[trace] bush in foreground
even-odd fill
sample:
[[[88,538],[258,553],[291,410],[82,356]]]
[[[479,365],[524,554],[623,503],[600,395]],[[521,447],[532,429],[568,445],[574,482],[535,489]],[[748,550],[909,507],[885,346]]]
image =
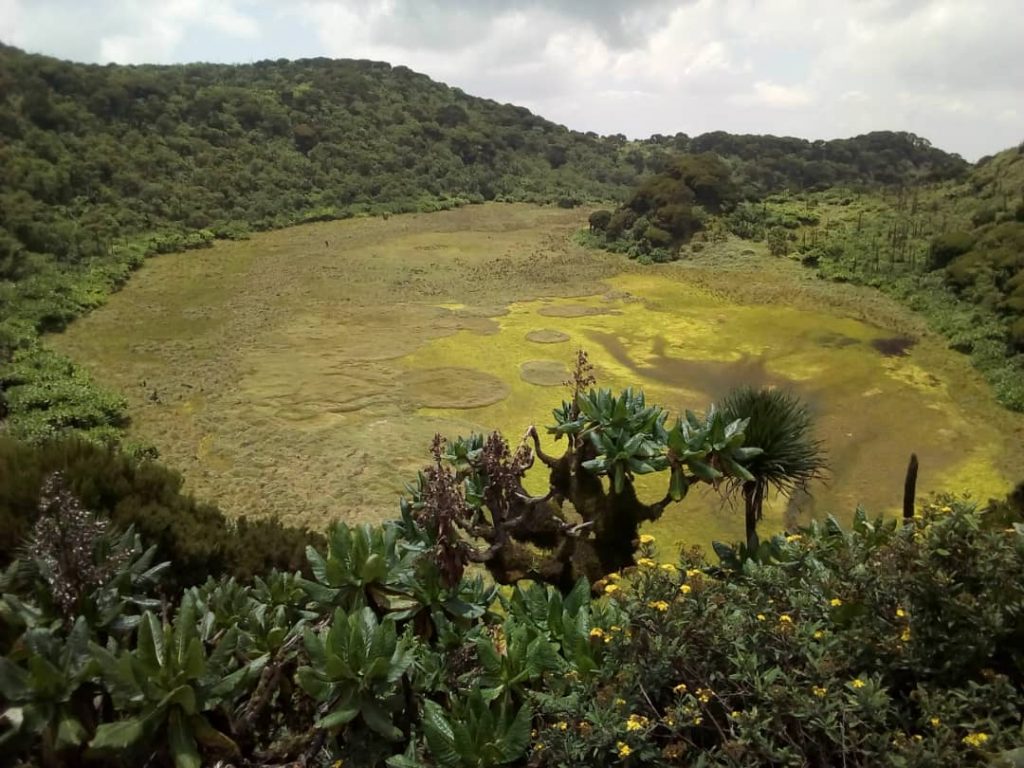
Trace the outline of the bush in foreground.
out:
[[[447,587],[431,535],[407,518],[379,527],[332,527],[325,547],[308,549],[311,578],[272,570],[247,582],[224,577],[184,591],[174,602],[154,598],[154,579],[165,573],[138,541],[94,522],[66,493],[51,504],[33,530],[32,547],[0,577],[0,744],[12,761],[27,764],[121,766],[277,765],[516,766],[903,766],[1013,764],[1024,744],[1024,528],[1009,507],[988,515],[957,499],[929,506],[910,523],[876,522],[859,512],[848,532],[832,520],[762,543],[755,559],[740,560],[741,550],[720,546],[717,566],[692,551],[675,562],[656,562],[653,538],[642,535],[637,563],[592,585],[581,580],[568,594],[527,582],[503,591],[468,576]],[[52,568],[54,532],[71,523],[80,531],[78,557],[63,570]],[[73,601],[52,599],[69,581],[90,586]]]

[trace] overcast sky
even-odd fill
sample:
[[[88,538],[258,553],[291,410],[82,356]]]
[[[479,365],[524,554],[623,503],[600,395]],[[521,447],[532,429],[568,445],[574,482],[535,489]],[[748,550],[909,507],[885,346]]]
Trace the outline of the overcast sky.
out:
[[[405,65],[475,95],[519,104],[571,128],[638,137],[683,132],[693,135],[712,130],[835,139],[878,129],[910,130],[970,160],[1024,141],[1024,11],[1021,0],[531,0],[111,0],[0,0],[0,40],[28,50],[86,62],[165,63],[193,61],[250,62],[268,58],[335,57],[367,58]]]

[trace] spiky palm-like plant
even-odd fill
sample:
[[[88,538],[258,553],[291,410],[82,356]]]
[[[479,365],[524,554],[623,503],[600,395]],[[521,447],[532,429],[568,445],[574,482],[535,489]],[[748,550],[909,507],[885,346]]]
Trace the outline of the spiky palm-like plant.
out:
[[[740,387],[729,393],[718,406],[723,412],[726,420],[750,419],[746,429],[746,445],[760,448],[762,452],[746,462],[745,468],[754,476],[753,480],[732,479],[733,486],[742,492],[744,500],[747,547],[750,552],[756,551],[759,543],[756,528],[757,522],[761,519],[765,495],[770,485],[786,496],[806,487],[809,482],[822,476],[827,466],[822,445],[813,435],[813,420],[807,404],[794,394],[783,390]]]

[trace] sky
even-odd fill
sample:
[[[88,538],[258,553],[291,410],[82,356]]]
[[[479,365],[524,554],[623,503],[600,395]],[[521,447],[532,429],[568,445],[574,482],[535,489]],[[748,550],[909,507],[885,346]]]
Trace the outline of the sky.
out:
[[[245,63],[266,59],[315,57],[362,58],[399,63],[477,96],[518,104],[572,129],[641,138],[654,134],[697,133],[715,130],[797,136],[811,139],[848,137],[873,130],[909,130],[970,161],[1024,141],[1024,15],[1021,0],[425,0],[0,0],[0,41],[31,51],[84,62],[175,63],[194,61]]]

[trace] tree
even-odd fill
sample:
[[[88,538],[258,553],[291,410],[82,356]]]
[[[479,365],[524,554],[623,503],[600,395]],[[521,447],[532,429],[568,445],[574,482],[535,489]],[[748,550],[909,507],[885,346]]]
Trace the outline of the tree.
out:
[[[566,592],[583,576],[592,582],[633,564],[641,523],[657,520],[671,503],[682,501],[693,483],[759,483],[759,478],[745,468],[762,452],[746,438],[747,418],[735,418],[713,406],[701,417],[689,411],[669,428],[665,409],[647,403],[642,392],[628,389],[617,395],[606,389],[597,389],[586,354],[580,350],[570,383],[571,397],[552,412],[555,422],[547,431],[568,444],[561,457],[550,455],[542,448],[537,430],[531,425],[519,446],[513,450],[500,434],[476,435],[449,442],[435,436],[432,465],[425,469],[402,503],[403,517],[426,532],[448,583],[456,583],[470,562],[484,564],[498,583],[511,584],[525,578],[547,582]],[[633,482],[638,474],[667,473],[665,495],[653,501],[640,500]],[[522,480],[538,458],[549,474],[549,492],[533,498],[524,489]]]
[[[744,420],[746,424],[745,438],[747,443],[761,450],[743,465],[753,477],[729,480],[731,486],[742,494],[744,501],[747,550],[754,553],[759,545],[756,529],[757,522],[762,518],[765,495],[769,487],[774,487],[784,495],[791,495],[822,475],[826,467],[822,444],[812,436],[813,421],[808,406],[792,393],[777,389],[757,389],[743,386],[722,399],[720,406],[726,420]]]

